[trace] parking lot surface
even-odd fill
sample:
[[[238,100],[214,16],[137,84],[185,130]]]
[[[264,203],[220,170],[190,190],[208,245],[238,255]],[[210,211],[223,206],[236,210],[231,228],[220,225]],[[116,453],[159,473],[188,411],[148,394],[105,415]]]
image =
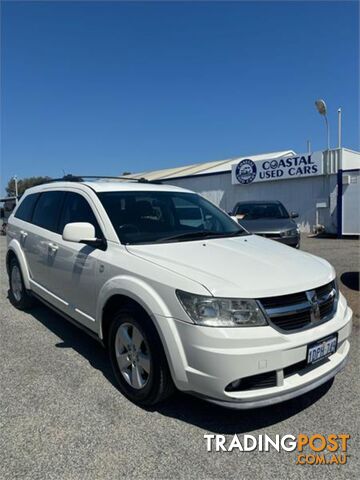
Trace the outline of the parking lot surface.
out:
[[[335,381],[299,398],[272,407],[242,412],[233,411],[214,406],[184,394],[178,394],[154,410],[146,410],[133,405],[117,391],[107,360],[106,352],[93,340],[44,306],[38,306],[26,314],[13,308],[7,298],[8,283],[4,264],[6,244],[4,237],[0,237],[1,274],[0,323],[0,479],[65,479],[170,479],[174,478],[193,479],[291,478],[342,479],[359,478],[360,411],[359,350],[359,300],[358,283],[359,261],[359,240],[347,240],[302,238],[302,249],[326,258],[336,267],[340,282],[340,286],[354,311],[354,322],[350,360],[345,370],[336,377]],[[204,437],[207,433],[225,434],[229,439],[235,434],[269,435],[346,433],[351,435],[346,465],[295,465],[296,452],[207,452]]]

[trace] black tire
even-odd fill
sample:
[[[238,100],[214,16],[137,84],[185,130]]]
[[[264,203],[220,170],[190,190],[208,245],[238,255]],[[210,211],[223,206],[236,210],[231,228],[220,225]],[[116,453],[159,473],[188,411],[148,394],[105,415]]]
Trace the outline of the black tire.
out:
[[[31,308],[34,304],[34,298],[29,293],[26,289],[24,283],[21,268],[18,261],[16,257],[14,257],[10,260],[9,269],[9,287],[10,285],[9,293],[9,297],[10,301],[17,309],[22,310],[27,310]],[[21,290],[15,290],[14,281],[14,272],[15,268],[19,275],[19,279],[21,286]]]
[[[158,334],[153,324],[149,318],[142,310],[134,308],[122,308],[115,314],[110,326],[108,338],[108,349],[111,365],[121,393],[134,403],[144,406],[149,406],[154,405],[164,400],[172,394],[175,388],[171,376],[163,347]],[[133,325],[141,334],[144,340],[142,345],[146,350],[147,358],[150,358],[150,370],[149,374],[143,372],[146,377],[146,382],[144,386],[140,388],[133,388],[120,369],[116,356],[115,344],[116,342],[116,337],[120,327],[129,328],[128,325]]]

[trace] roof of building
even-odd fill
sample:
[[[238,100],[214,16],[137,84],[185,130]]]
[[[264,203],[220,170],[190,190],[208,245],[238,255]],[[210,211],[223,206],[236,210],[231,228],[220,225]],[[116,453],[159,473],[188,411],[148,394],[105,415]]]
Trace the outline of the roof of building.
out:
[[[145,171],[135,174],[126,175],[130,178],[141,178],[143,177],[150,181],[159,180],[167,180],[191,176],[198,176],[216,173],[220,173],[231,172],[233,164],[237,164],[241,159],[250,158],[253,160],[263,160],[274,159],[288,155],[292,155],[296,153],[292,150],[283,150],[285,151],[280,151],[254,155],[235,157],[222,160],[192,164],[190,165],[151,171]]]

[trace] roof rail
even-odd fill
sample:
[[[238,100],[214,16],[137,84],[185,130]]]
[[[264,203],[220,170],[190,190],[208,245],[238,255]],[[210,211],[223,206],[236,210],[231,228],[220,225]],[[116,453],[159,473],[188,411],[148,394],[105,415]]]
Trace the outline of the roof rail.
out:
[[[45,183],[65,181],[74,182],[83,182],[87,179],[102,179],[123,180],[132,181],[138,183],[161,183],[155,180],[151,181],[143,177],[139,178],[135,178],[124,176],[113,176],[91,175],[76,175],[68,174],[60,178],[51,179]]]

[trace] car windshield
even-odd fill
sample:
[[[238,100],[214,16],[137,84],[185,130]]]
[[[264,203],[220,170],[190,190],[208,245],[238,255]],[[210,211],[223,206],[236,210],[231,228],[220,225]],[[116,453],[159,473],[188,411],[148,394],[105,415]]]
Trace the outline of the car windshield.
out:
[[[125,244],[161,243],[187,241],[208,238],[228,237],[242,235],[248,235],[248,233],[221,210],[200,196],[194,193],[151,191],[117,191],[113,192],[100,192],[98,195],[121,242]]]
[[[236,215],[239,220],[271,219],[285,219],[289,218],[289,215],[285,208],[282,204],[278,203],[248,203],[244,204],[239,204],[236,209]]]

